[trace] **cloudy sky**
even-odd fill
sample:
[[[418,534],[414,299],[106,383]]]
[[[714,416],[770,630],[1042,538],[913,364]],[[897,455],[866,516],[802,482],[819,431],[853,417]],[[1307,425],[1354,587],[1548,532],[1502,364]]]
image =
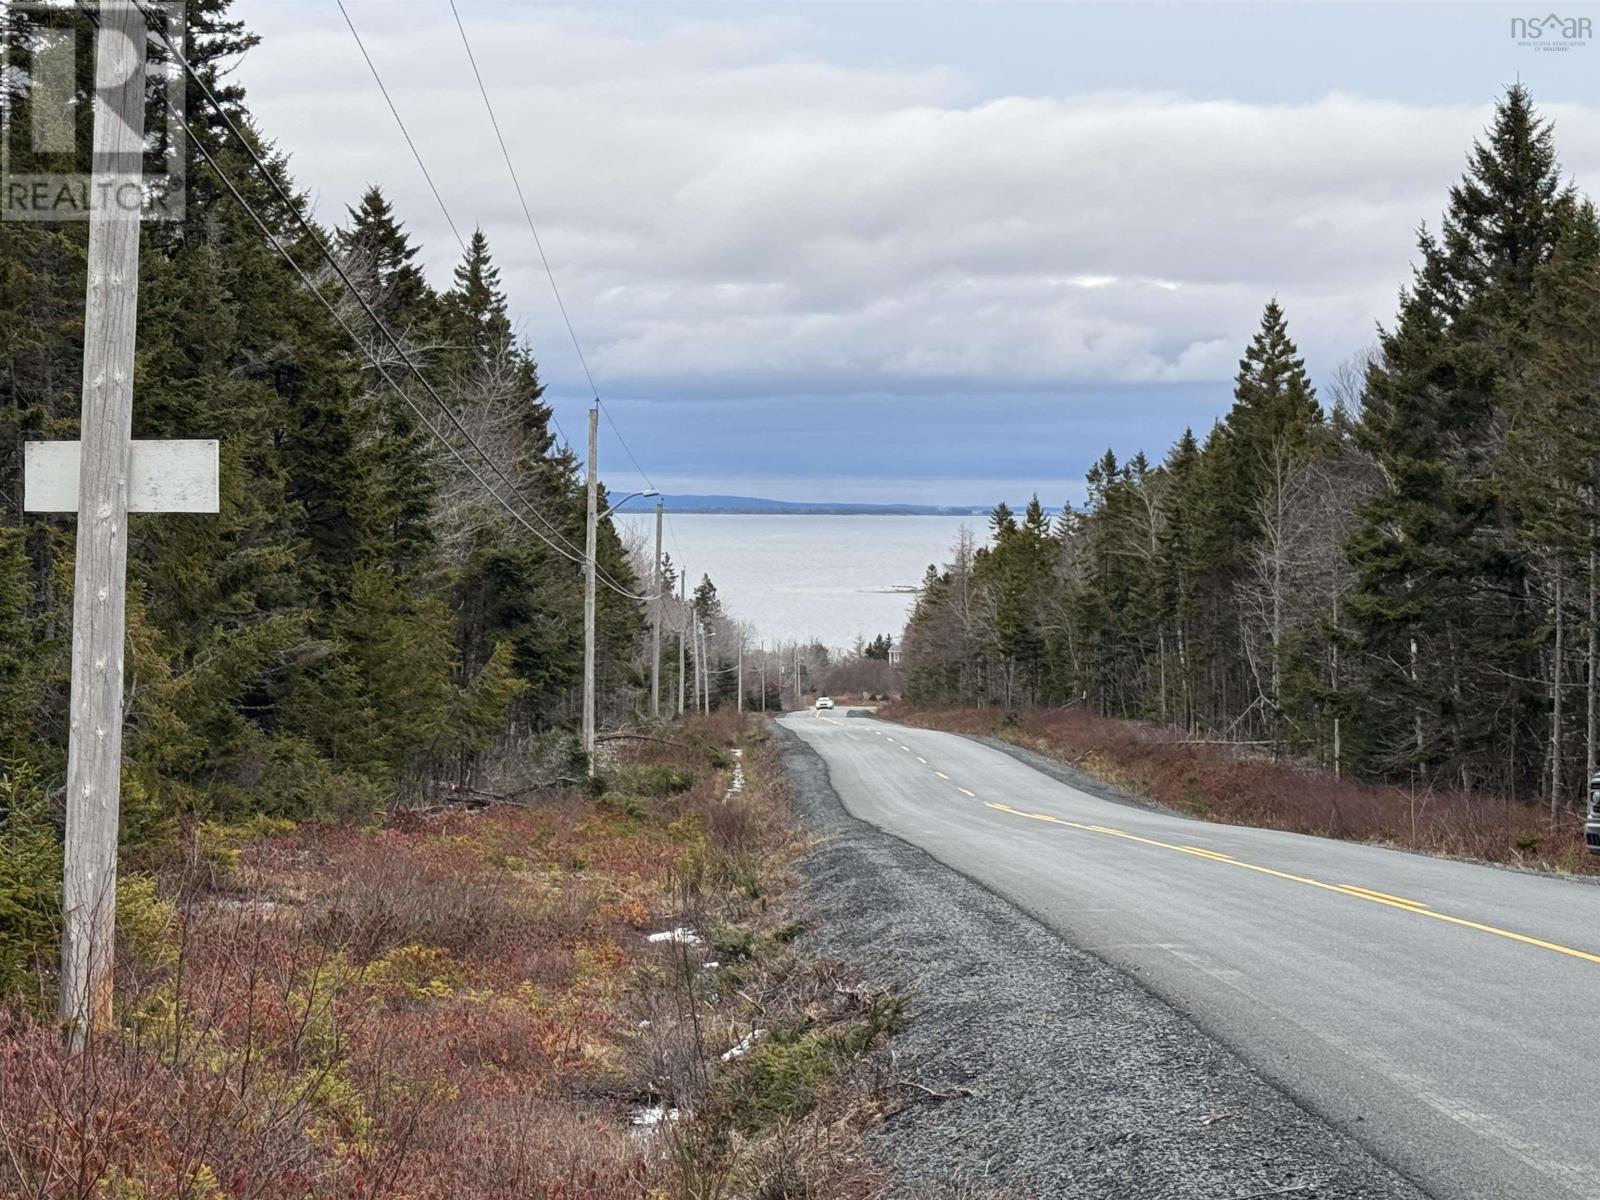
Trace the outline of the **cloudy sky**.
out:
[[[1081,496],[1083,469],[1107,447],[1160,455],[1186,424],[1203,430],[1229,403],[1232,371],[1268,297],[1277,295],[1319,381],[1371,341],[1408,272],[1418,223],[1434,221],[1496,94],[1519,77],[1554,121],[1564,166],[1582,187],[1600,191],[1600,38],[1557,54],[1517,44],[1510,23],[1527,5],[892,3],[589,4],[581,7],[457,0],[558,281],[602,394],[638,462],[662,490],[834,499],[984,503],[1038,492],[1052,503]],[[565,433],[581,436],[586,389],[444,0],[345,0],[462,233],[482,225],[500,262],[516,321],[536,351]],[[382,183],[443,286],[460,252],[332,0],[237,0],[236,12],[265,39],[238,70],[257,116],[330,222],[370,183]],[[630,459],[608,438],[601,469],[612,488],[643,487]],[[1600,28],[1600,7],[1570,9]]]

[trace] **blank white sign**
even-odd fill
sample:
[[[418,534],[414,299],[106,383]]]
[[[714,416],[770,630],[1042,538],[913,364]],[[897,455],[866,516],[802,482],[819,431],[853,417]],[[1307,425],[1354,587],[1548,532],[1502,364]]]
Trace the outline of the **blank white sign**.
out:
[[[137,440],[131,441],[128,484],[128,511],[134,513],[216,513],[219,509],[219,442],[214,439],[195,440]],[[79,441],[47,441],[25,443],[24,510],[31,512],[78,512],[81,450]]]

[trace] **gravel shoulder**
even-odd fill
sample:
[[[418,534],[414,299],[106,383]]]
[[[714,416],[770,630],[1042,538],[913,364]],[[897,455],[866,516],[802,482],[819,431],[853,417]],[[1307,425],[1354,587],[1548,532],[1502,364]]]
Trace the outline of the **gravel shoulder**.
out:
[[[797,814],[816,840],[802,865],[817,950],[855,962],[878,981],[911,987],[910,1025],[896,1038],[900,1077],[954,1098],[936,1099],[908,1086],[908,1103],[868,1135],[901,1175],[901,1196],[926,1195],[922,1188],[955,1186],[959,1195],[1124,1200],[1237,1200],[1283,1196],[1329,1200],[1424,1200],[1425,1195],[1347,1136],[1331,1128],[1255,1075],[1238,1058],[1124,975],[913,846],[848,816],[832,789],[824,760],[800,739],[777,726]]]

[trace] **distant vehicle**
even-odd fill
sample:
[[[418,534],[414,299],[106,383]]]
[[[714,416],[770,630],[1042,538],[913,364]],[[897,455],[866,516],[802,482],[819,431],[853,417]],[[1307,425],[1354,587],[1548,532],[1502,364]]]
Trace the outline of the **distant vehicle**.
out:
[[[1588,816],[1585,827],[1585,840],[1588,851],[1592,854],[1600,855],[1600,772],[1591,777],[1590,786]]]
[[[823,696],[818,698],[815,703],[816,710],[831,710],[835,707],[834,702],[830,697]],[[1596,852],[1600,852],[1599,848]]]

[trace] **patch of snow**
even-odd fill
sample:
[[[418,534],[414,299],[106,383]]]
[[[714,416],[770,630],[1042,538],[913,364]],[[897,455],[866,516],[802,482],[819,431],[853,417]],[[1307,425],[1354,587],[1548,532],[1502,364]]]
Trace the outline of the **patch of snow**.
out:
[[[691,929],[681,927],[671,930],[649,934],[646,940],[652,943],[670,943],[676,945],[698,945],[702,943],[702,939]]]
[[[654,1105],[637,1111],[631,1118],[630,1125],[646,1129],[655,1127],[664,1123],[677,1122],[680,1118],[679,1110],[661,1105]]]
[[[721,1055],[721,1061],[731,1061],[748,1052],[768,1031],[764,1029],[753,1029],[740,1042]]]

